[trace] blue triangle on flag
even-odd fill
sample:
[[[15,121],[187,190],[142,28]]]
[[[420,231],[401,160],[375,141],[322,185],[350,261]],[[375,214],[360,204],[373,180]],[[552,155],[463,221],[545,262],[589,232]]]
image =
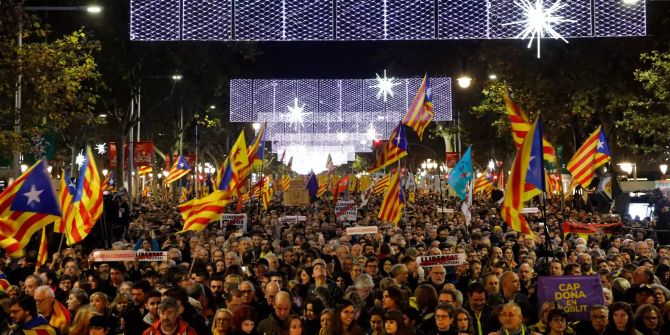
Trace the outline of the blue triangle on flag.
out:
[[[11,210],[16,211],[31,212],[56,215],[61,216],[61,211],[54,192],[51,180],[43,162],[31,170],[23,181],[15,195],[11,205]]]

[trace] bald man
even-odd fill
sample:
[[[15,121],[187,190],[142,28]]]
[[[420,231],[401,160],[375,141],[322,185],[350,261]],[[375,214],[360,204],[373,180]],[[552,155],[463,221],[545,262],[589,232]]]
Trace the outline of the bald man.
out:
[[[501,311],[499,315],[499,321],[501,325],[501,329],[499,331],[490,333],[489,335],[520,335],[524,334],[535,335],[539,333],[533,333],[528,331],[523,323],[523,316],[521,308],[517,304],[510,302],[503,305]]]
[[[259,334],[276,335],[287,333],[289,329],[289,325],[288,320],[290,315],[291,305],[291,297],[286,291],[280,291],[275,296],[273,306],[274,309],[271,315],[259,323],[257,331]]]

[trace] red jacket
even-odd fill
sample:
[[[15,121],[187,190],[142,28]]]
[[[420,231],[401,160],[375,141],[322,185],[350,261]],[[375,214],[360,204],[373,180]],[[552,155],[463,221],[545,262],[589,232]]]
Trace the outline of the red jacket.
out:
[[[195,330],[188,325],[185,321],[180,318],[176,320],[178,324],[177,328],[176,335],[198,335]],[[144,331],[143,335],[165,335],[160,329],[160,320],[156,320],[153,325]]]

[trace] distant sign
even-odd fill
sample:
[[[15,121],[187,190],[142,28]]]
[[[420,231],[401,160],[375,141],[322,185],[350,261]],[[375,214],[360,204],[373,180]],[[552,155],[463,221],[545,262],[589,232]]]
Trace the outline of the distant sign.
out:
[[[416,261],[418,266],[424,267],[445,266],[456,266],[468,263],[466,262],[466,253],[456,253],[454,254],[449,254],[429,256],[421,256],[417,257]]]
[[[339,200],[335,206],[335,211],[336,217],[338,221],[356,221],[357,217],[358,210],[357,206],[355,202],[351,200]]]
[[[136,253],[136,257],[137,261],[146,261],[150,262],[159,261],[166,261],[168,258],[168,252],[166,251],[137,251]]]
[[[538,211],[540,210],[536,207],[531,207],[529,208],[523,208],[521,212],[523,214],[532,214],[540,212]]]
[[[439,213],[446,213],[450,214],[449,213],[453,214],[454,213],[454,209],[450,208],[445,208],[441,207],[443,208],[438,208],[437,211]]]
[[[279,222],[283,224],[285,223],[288,224],[296,224],[301,221],[306,221],[306,216],[283,216],[279,218]]]
[[[308,206],[310,198],[308,192],[305,187],[305,183],[301,180],[291,180],[290,185],[288,190],[284,192],[283,197],[283,205],[291,207],[292,206]]]
[[[121,261],[136,261],[136,252],[133,250],[99,250],[93,252],[93,257],[95,262],[100,262]]]
[[[363,226],[361,227],[350,227],[346,228],[346,234],[349,235],[358,235],[373,234],[377,234],[378,232],[378,227],[376,226]]]
[[[247,218],[247,214],[243,213],[244,214],[222,214],[220,221],[220,227],[223,228],[224,226],[223,221],[230,221],[226,228],[233,226],[237,229],[244,231],[242,232],[247,232],[247,224],[248,220]]]

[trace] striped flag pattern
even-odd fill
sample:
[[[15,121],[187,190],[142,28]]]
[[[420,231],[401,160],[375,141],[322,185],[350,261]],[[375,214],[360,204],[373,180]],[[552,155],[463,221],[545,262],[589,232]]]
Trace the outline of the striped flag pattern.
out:
[[[387,188],[389,186],[390,180],[390,174],[386,174],[386,175],[375,183],[373,189],[374,194],[378,195],[384,193],[384,192]]]
[[[291,180],[289,176],[288,175],[284,175],[281,179],[281,188],[284,192],[290,189],[290,182]]]
[[[534,235],[522,212],[524,202],[544,191],[544,187],[537,187],[537,185],[531,185],[530,181],[536,181],[535,175],[539,173],[544,180],[544,171],[537,171],[531,167],[531,162],[535,164],[543,162],[541,159],[537,159],[542,151],[541,132],[538,128],[539,119],[531,128],[524,140],[522,148],[517,152],[507,184],[501,212],[501,216],[513,230],[525,234]],[[537,156],[533,157],[533,153],[537,153]]]
[[[153,170],[152,166],[140,166],[138,169],[138,174],[141,175],[148,174],[152,172]]]
[[[29,168],[0,194],[0,245],[11,257],[22,257],[23,249],[29,242],[32,235],[50,223],[60,219],[62,214],[57,197],[53,189],[45,161],[39,161]]]
[[[114,171],[110,171],[105,177],[103,180],[102,185],[103,191],[114,192],[116,191],[115,184],[115,182]]]
[[[86,155],[84,163],[80,168],[77,185],[71,201],[68,207],[63,209],[63,219],[65,223],[65,233],[67,245],[71,245],[81,241],[87,236],[103,212],[103,195],[100,177],[91,148],[87,147]]]
[[[430,82],[426,74],[423,79],[415,96],[407,112],[402,121],[402,123],[414,129],[421,141],[423,133],[428,124],[432,121],[434,114]]]
[[[390,135],[389,139],[378,155],[374,164],[369,170],[370,173],[377,171],[397,161],[401,158],[407,156],[408,153],[407,148],[408,148],[406,134],[402,123],[399,123],[394,129]]]
[[[328,189],[330,183],[330,179],[328,175],[323,175],[318,177],[318,189],[316,194],[317,198],[321,198],[325,193]]]
[[[512,127],[512,134],[514,142],[519,150],[520,149],[524,139],[531,127],[531,124],[528,118],[524,112],[510,97],[508,88],[507,87],[503,94],[503,98],[508,116]],[[556,153],[555,149],[547,140],[543,138],[543,152],[544,160],[550,162],[556,162]]]
[[[483,192],[487,194],[491,194],[491,193],[495,187],[495,186],[492,181],[489,180],[487,175],[486,174],[482,174],[481,176],[477,178],[474,182],[474,187],[473,192],[476,193]]]
[[[268,183],[267,181],[265,187],[263,187],[262,196],[262,201],[264,209],[267,210],[270,203],[274,194],[274,185],[272,186],[269,185],[269,181]]]
[[[573,180],[586,189],[591,183],[595,174],[596,169],[611,160],[611,152],[607,143],[604,132],[600,126],[586,139],[582,146],[577,151],[568,163],[567,168],[573,176]]]
[[[404,197],[401,191],[399,173],[393,173],[393,175],[390,179],[390,184],[385,194],[378,216],[379,219],[383,221],[391,222],[396,225],[399,221],[402,215],[402,211],[404,206]]]
[[[40,268],[42,265],[46,264],[47,260],[48,252],[47,246],[46,231],[46,227],[43,227],[41,237],[40,244],[36,261],[36,266],[35,271],[37,272]]]
[[[59,333],[64,334],[66,333],[71,320],[69,311],[66,306],[65,306],[57,300],[54,300],[53,308],[53,312],[49,321],[49,325],[59,331]]]
[[[173,182],[181,178],[191,172],[191,168],[185,158],[181,155],[180,155],[169,171],[168,176],[165,178],[164,183],[168,184]]]

